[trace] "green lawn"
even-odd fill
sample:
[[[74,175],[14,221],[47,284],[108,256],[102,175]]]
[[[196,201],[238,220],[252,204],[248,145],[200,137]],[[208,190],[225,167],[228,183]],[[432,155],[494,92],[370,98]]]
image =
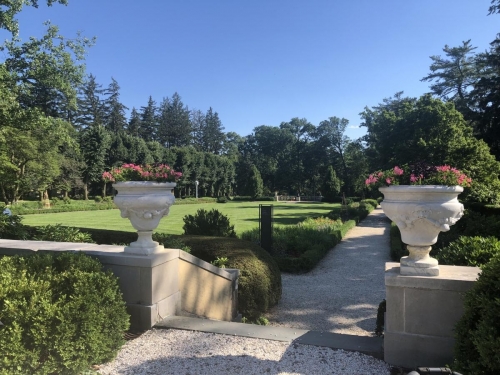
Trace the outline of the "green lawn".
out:
[[[235,229],[238,234],[250,229],[258,227],[259,205],[263,202],[229,202],[225,204],[210,203],[186,205],[173,205],[170,210],[170,214],[162,219],[156,231],[172,234],[182,234],[183,217],[189,214],[195,214],[198,209],[203,208],[207,210],[215,208],[229,217],[231,224],[235,225]],[[31,226],[62,224],[68,226],[129,231],[135,231],[128,220],[121,218],[119,210],[67,212],[50,214],[39,214],[27,215],[23,217],[23,223]],[[307,217],[325,214],[340,204],[309,202],[296,203],[274,202],[274,225],[284,225],[295,224]]]

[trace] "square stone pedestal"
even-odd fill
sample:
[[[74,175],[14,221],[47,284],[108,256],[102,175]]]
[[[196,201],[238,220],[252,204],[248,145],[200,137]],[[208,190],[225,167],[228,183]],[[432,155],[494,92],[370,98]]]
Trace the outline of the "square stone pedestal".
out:
[[[453,359],[454,333],[454,326],[464,313],[463,302],[464,293],[469,290],[477,279],[480,272],[479,267],[468,267],[439,265],[440,271],[439,276],[404,276],[400,274],[400,263],[386,263],[385,283],[386,287],[386,304],[387,308],[385,325],[384,344],[384,360],[390,364],[407,368],[425,367],[443,367],[452,363]]]

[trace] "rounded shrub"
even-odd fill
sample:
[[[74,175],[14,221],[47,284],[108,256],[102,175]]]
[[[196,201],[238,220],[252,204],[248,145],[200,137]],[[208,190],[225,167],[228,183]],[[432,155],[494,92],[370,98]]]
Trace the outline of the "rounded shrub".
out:
[[[455,327],[455,361],[458,371],[465,374],[478,374],[491,375],[500,373],[500,322],[498,318],[500,314],[500,255],[496,254],[488,263],[483,266],[481,274],[471,290],[466,293],[464,304],[465,310],[464,314]]]
[[[214,262],[219,258],[227,258],[226,267],[240,269],[240,275],[238,289],[238,309],[241,314],[251,320],[257,319],[271,307],[275,306],[281,298],[282,290],[281,273],[275,261],[266,251],[256,244],[246,241],[234,238],[199,236],[179,236],[182,241],[191,248],[191,254],[208,262]]]
[[[124,342],[124,333],[129,327],[129,317],[115,276],[110,272],[103,272],[101,264],[96,260],[83,254],[62,253],[58,254],[38,254],[22,257],[0,257],[0,319],[1,323],[0,332],[0,374],[4,375],[31,374],[35,375],[68,374],[76,374],[85,371],[93,364],[99,364],[113,359]]]
[[[234,225],[231,225],[228,217],[215,209],[208,211],[200,208],[195,215],[187,215],[183,218],[184,224],[183,228],[184,234],[189,235],[220,236],[218,237],[236,237],[236,234],[234,230]]]
[[[477,236],[473,237],[462,236],[448,245],[438,250],[434,255],[440,264],[460,266],[481,266],[489,262],[492,257],[497,254],[500,254],[500,240],[494,237],[481,237]]]

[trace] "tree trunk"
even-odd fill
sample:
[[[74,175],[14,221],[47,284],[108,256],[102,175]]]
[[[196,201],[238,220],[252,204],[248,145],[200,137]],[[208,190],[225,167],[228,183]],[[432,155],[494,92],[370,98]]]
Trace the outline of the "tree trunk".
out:
[[[83,185],[84,195],[84,200],[88,200],[88,186],[85,182]]]

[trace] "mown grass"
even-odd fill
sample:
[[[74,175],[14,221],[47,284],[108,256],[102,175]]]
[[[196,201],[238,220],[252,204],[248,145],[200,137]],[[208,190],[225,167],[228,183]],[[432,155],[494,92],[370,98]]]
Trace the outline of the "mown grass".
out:
[[[189,214],[194,215],[199,208],[207,210],[216,209],[229,217],[231,224],[235,225],[235,230],[237,234],[259,227],[259,205],[263,202],[229,202],[224,204],[206,203],[191,205],[173,205],[168,216],[162,219],[156,231],[171,234],[183,234],[183,217]],[[98,211],[64,212],[60,213],[27,215],[22,218],[24,224],[34,226],[61,224],[67,226],[128,231],[135,231],[128,219],[121,218],[119,210]],[[339,209],[340,205],[332,203],[306,202],[291,203],[287,202],[273,202],[274,210],[274,225],[293,225],[307,218],[326,214],[333,209]]]

